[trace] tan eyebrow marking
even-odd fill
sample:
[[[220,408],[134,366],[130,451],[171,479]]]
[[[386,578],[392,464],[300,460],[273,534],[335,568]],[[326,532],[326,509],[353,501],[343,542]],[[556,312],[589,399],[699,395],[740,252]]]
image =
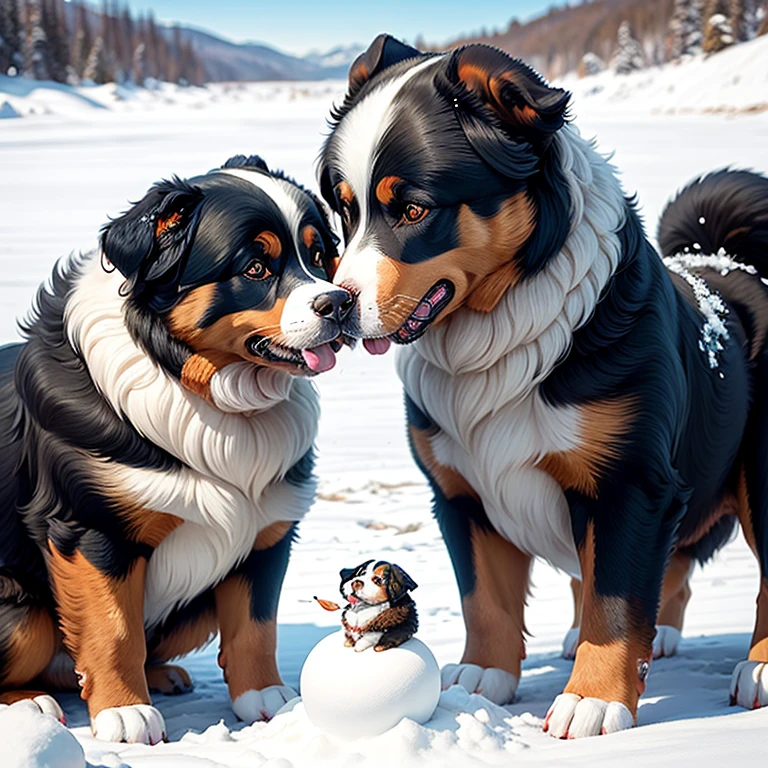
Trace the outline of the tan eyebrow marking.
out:
[[[402,182],[402,178],[395,176],[386,176],[379,182],[376,188],[376,196],[380,203],[387,205],[393,201],[394,197],[394,188],[397,184]]]
[[[255,238],[255,242],[260,243],[263,247],[266,255],[273,259],[278,258],[282,252],[282,245],[277,235],[270,231],[264,231]]]
[[[345,203],[349,205],[354,198],[354,194],[350,186],[346,181],[342,181],[337,185],[337,189],[340,199]]]

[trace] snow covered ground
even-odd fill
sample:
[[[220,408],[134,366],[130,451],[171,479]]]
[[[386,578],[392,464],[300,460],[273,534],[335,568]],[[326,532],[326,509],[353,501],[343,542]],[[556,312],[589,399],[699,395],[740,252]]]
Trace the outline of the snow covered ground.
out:
[[[503,710],[453,691],[445,694],[435,719],[424,727],[406,721],[384,737],[345,745],[318,732],[305,720],[300,706],[270,723],[242,727],[231,712],[213,646],[185,661],[197,687],[192,694],[155,700],[167,720],[170,743],[151,747],[101,744],[90,737],[85,708],[74,694],[61,697],[69,722],[93,766],[117,767],[318,766],[357,767],[363,762],[433,765],[495,764],[644,765],[654,762],[695,766],[763,763],[768,711],[742,712],[728,707],[729,674],[747,650],[757,588],[756,562],[740,539],[724,550],[706,569],[697,571],[679,657],[655,662],[639,716],[642,729],[574,743],[554,741],[540,732],[542,716],[567,679],[570,664],[559,658],[560,642],[572,618],[567,578],[537,563],[527,624],[532,634],[517,703]],[[105,109],[82,103],[68,91],[57,95],[0,77],[0,97],[26,118],[0,122],[0,342],[15,339],[14,319],[26,313],[35,290],[60,255],[94,246],[98,227],[141,196],[151,181],[174,174],[195,174],[217,166],[234,153],[258,153],[306,183],[313,182],[313,163],[324,132],[327,110],[339,84],[219,86],[216,92],[167,88],[117,101],[113,85],[87,91]],[[319,442],[320,498],[304,524],[290,565],[280,608],[280,665],[287,683],[296,686],[303,659],[316,642],[335,627],[337,619],[310,602],[313,594],[335,599],[339,569],[379,554],[399,563],[421,584],[415,594],[421,617],[420,638],[430,646],[441,664],[458,660],[464,642],[459,600],[445,549],[430,513],[428,492],[406,449],[400,392],[391,355],[374,359],[359,350],[342,354],[335,369],[317,380],[324,400]],[[612,109],[578,97],[573,112],[584,134],[598,136],[602,150],[613,150],[627,192],[637,191],[651,230],[667,197],[696,173],[728,164],[768,171],[768,115],[653,116],[619,102]],[[0,766],[5,766],[13,742],[0,740]]]

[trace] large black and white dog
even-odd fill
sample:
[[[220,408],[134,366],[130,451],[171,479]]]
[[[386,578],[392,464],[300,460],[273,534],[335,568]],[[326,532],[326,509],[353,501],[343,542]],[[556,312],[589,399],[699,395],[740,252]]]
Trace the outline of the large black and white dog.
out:
[[[32,697],[43,710],[62,715],[54,699],[39,692],[80,686],[98,738],[155,743],[164,736],[163,719],[151,705],[149,688],[172,692],[190,686],[185,671],[160,664],[203,645],[220,631],[222,666],[236,713],[247,722],[267,718],[296,693],[282,683],[275,663],[277,602],[296,525],[313,502],[312,449],[319,415],[317,393],[306,376],[332,367],[351,296],[328,282],[327,265],[336,256],[335,241],[319,200],[256,158],[237,157],[207,176],[157,183],[138,204],[103,229],[102,251],[71,260],[54,272],[51,286],[40,290],[33,316],[25,328],[26,342],[0,349],[0,686],[3,702]]]
[[[571,680],[551,708],[544,727],[555,736],[585,736],[632,726],[649,665],[665,567],[669,566],[668,596],[682,588],[691,559],[703,561],[727,539],[737,517],[760,563],[762,576],[756,629],[748,659],[733,671],[733,701],[748,707],[768,705],[768,431],[765,391],[768,374],[768,295],[760,275],[768,278],[768,180],[758,174],[721,172],[695,182],[667,209],[659,234],[664,253],[673,256],[666,267],[646,239],[632,200],[626,199],[610,165],[566,119],[569,93],[549,86],[529,67],[496,49],[475,44],[443,54],[424,54],[387,36],[380,36],[350,70],[349,89],[320,158],[321,192],[342,219],[346,247],[333,279],[358,297],[344,327],[376,354],[401,343],[397,367],[405,387],[411,445],[434,490],[436,513],[454,564],[468,630],[462,663],[444,669],[444,677],[505,703],[516,690],[524,650],[523,610],[532,555],[540,556],[583,580],[579,642]]]

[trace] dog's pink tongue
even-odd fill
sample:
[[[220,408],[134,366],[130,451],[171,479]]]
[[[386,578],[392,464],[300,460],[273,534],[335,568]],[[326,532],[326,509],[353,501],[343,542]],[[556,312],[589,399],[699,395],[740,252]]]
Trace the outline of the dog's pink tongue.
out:
[[[327,371],[333,368],[336,362],[336,356],[330,344],[327,343],[311,349],[302,349],[302,355],[307,365],[312,371],[320,373]]]
[[[391,341],[387,338],[377,338],[373,339],[363,339],[363,347],[372,355],[381,355],[386,353],[390,347]]]

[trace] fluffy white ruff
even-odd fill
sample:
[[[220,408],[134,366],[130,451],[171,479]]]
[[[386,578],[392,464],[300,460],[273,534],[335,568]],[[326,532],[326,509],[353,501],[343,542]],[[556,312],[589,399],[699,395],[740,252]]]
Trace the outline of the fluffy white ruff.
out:
[[[575,659],[576,651],[578,646],[580,630],[579,626],[568,630],[563,641],[562,656],[565,659],[571,660]]]
[[[612,733],[634,727],[634,720],[632,714],[624,704],[617,702],[608,702],[594,698],[583,698],[575,694],[564,693],[557,696],[549,710],[545,720],[544,730],[554,737],[564,739],[573,739]]]
[[[746,660],[738,663],[733,671],[730,689],[730,695],[731,703],[748,709],[760,708],[768,705],[768,664],[763,662]]]
[[[157,709],[149,705],[131,705],[121,707],[109,708],[102,710],[92,719],[91,724],[93,734],[96,738],[106,741],[154,745],[166,739],[166,731],[163,717]]]
[[[454,685],[459,685],[471,694],[478,694],[501,706],[512,702],[519,683],[518,677],[504,670],[493,668],[484,668],[474,664],[459,663],[461,664],[447,664],[441,670],[441,686],[444,691]]]
[[[272,719],[284,705],[299,695],[292,687],[281,685],[274,685],[260,690],[249,690],[237,697],[232,703],[232,708],[236,716],[241,720],[249,724],[259,721],[267,721]]]
[[[577,408],[553,407],[544,402],[537,388],[569,350],[574,331],[590,320],[601,292],[618,265],[622,252],[617,234],[625,220],[624,197],[611,165],[568,124],[555,137],[571,199],[571,230],[563,248],[542,272],[510,289],[490,314],[461,309],[398,353],[397,368],[407,393],[442,430],[430,440],[438,462],[456,468],[478,492],[494,528],[524,551],[540,557],[576,576],[579,572],[567,504],[559,484],[535,466],[547,452],[569,450],[579,445],[582,429]]]
[[[253,377],[239,364],[220,370],[215,398],[245,412],[225,412],[188,391],[153,363],[131,337],[124,324],[124,300],[117,292],[123,279],[116,273],[104,273],[97,258],[90,257],[84,265],[82,275],[68,300],[65,321],[71,343],[81,352],[95,384],[114,410],[148,439],[185,463],[185,467],[168,473],[119,465],[95,464],[94,471],[149,510],[177,515],[186,521],[158,546],[148,564],[145,591],[145,624],[149,626],[163,620],[174,607],[189,600],[220,580],[250,552],[258,532],[275,522],[300,520],[312,504],[314,484],[298,487],[281,482],[285,474],[314,444],[319,416],[318,394],[308,380]]]
[[[675,656],[682,636],[680,630],[674,627],[666,625],[659,625],[656,629],[656,634],[653,643],[653,659]]]

